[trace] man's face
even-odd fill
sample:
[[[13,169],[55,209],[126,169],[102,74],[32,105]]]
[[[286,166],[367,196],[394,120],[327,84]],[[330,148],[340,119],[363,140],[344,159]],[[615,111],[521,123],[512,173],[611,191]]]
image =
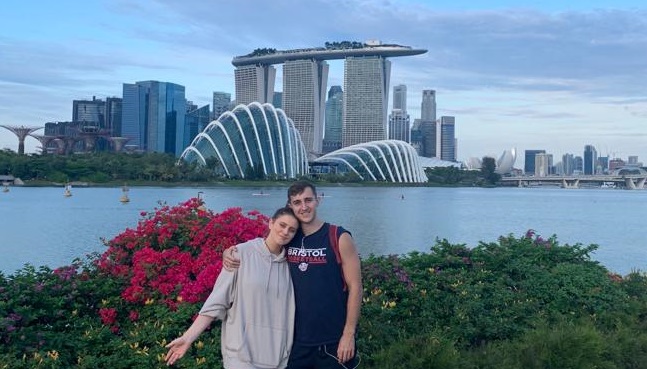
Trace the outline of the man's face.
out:
[[[318,200],[310,187],[306,187],[302,193],[290,197],[289,205],[295,214],[300,223],[304,224],[308,224],[316,219],[316,211],[318,204]]]

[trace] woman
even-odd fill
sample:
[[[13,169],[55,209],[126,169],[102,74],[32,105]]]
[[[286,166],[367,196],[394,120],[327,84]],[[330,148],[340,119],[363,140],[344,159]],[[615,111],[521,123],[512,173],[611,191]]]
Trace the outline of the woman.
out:
[[[237,270],[232,271],[222,270],[216,281],[212,291],[190,328],[180,337],[172,341],[166,347],[170,349],[165,358],[167,364],[171,365],[184,356],[192,344],[215,318],[223,321],[221,331],[221,347],[224,369],[285,368],[292,345],[295,308],[293,290],[284,247],[292,240],[299,226],[299,222],[290,208],[286,207],[277,210],[269,222],[269,231],[267,237],[255,239],[236,246],[240,259],[245,260]]]

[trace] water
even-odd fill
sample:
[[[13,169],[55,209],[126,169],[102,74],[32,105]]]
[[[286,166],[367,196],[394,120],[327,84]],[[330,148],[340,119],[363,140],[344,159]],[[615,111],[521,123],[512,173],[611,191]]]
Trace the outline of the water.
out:
[[[595,243],[601,246],[593,256],[610,270],[624,275],[634,270],[647,271],[647,249],[643,232],[645,227],[644,204],[647,200],[647,191],[595,189],[567,190],[552,188],[404,188],[338,187],[319,187],[325,195],[318,212],[322,218],[344,226],[352,232],[361,254],[403,254],[413,251],[428,251],[436,238],[444,238],[453,243],[464,243],[473,248],[480,241],[493,242],[501,235],[513,234],[519,236],[531,228],[546,238],[556,233],[559,243]],[[10,275],[26,263],[56,267],[69,264],[74,258],[106,250],[101,239],[110,239],[129,227],[135,228],[142,211],[151,211],[162,202],[174,205],[196,196],[200,190],[207,207],[216,212],[236,205],[246,211],[255,209],[269,215],[286,201],[286,187],[232,188],[170,188],[136,187],[129,189],[130,203],[120,204],[121,188],[74,188],[72,197],[63,197],[63,188],[44,188],[12,187],[10,192],[0,194],[0,271]],[[253,196],[262,190],[265,196]]]

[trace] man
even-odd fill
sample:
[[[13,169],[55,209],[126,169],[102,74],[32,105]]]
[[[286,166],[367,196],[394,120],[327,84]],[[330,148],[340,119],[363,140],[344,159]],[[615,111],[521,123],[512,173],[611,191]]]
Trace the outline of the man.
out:
[[[331,238],[330,231],[331,225],[318,218],[317,211],[319,204],[315,186],[308,181],[298,181],[288,188],[288,206],[292,209],[300,223],[300,229],[288,246],[288,261],[293,284],[296,304],[294,341],[288,363],[288,369],[303,369],[356,368],[360,361],[356,354],[355,337],[362,299],[362,289],[360,261],[352,236],[343,227],[338,227],[335,235]],[[233,254],[233,250],[224,252],[224,263],[226,267],[237,267],[237,261]],[[336,240],[338,248],[333,244]]]

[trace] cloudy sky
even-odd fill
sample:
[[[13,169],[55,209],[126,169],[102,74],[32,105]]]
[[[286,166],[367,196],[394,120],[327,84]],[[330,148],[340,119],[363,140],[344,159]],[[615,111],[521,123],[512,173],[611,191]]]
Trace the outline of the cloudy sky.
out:
[[[263,47],[283,49],[323,46],[326,41],[361,41],[375,39],[429,50],[425,55],[392,59],[391,86],[404,83],[408,89],[408,109],[412,118],[419,118],[422,89],[437,90],[438,115],[455,115],[459,160],[499,154],[506,149],[517,148],[517,167],[523,168],[523,149],[545,149],[559,161],[564,153],[582,154],[584,145],[593,143],[601,154],[624,158],[637,154],[647,164],[647,5],[636,0],[573,1],[361,0],[202,0],[80,1],[4,0],[0,28],[0,125],[43,126],[45,122],[72,120],[72,100],[122,96],[122,84],[151,79],[185,85],[187,98],[200,105],[211,103],[212,91],[234,92],[232,57]],[[343,62],[332,60],[328,86],[343,83]],[[17,149],[17,139],[7,130],[0,128],[0,148]],[[34,152],[39,142],[28,137],[26,150]]]

